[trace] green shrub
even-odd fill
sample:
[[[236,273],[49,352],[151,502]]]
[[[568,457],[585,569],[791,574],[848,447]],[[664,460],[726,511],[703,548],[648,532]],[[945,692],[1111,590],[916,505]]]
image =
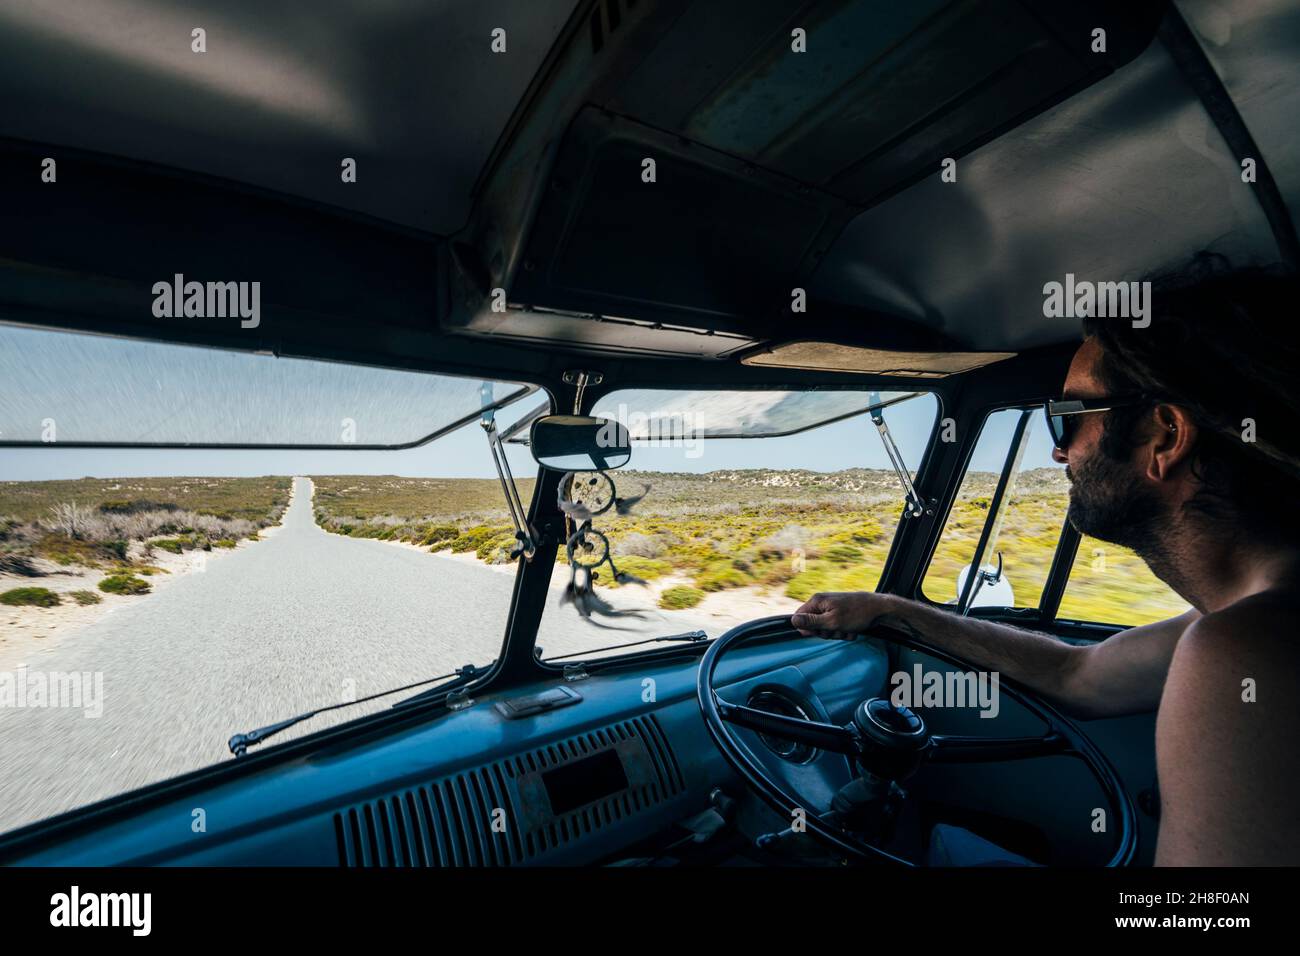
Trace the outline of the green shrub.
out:
[[[503,526],[479,525],[466,530],[451,541],[450,547],[453,552],[458,553],[472,550],[477,551],[485,545],[500,538],[503,533],[509,536],[514,535],[511,528]]]
[[[824,569],[810,569],[794,576],[788,583],[784,592],[786,596],[799,601],[806,601],[814,594],[820,591],[831,590],[829,583],[829,576]]]
[[[99,505],[98,509],[101,513],[122,514],[131,514],[148,511],[168,511],[173,512],[180,510],[181,506],[174,502],[153,500],[145,498],[133,500],[106,500]]]
[[[479,559],[493,563],[499,563],[508,558],[509,551],[513,546],[516,540],[513,531],[507,530],[496,537],[487,539],[476,548],[476,555]]]
[[[171,538],[169,539],[160,539],[150,542],[156,547],[174,554],[181,554],[186,547],[190,542],[177,538]]]
[[[678,585],[667,589],[661,595],[658,603],[661,608],[674,610],[695,607],[705,596],[705,592],[694,587]]]
[[[885,536],[878,522],[868,516],[854,517],[852,526],[820,538],[816,543],[820,549],[830,549],[840,545],[859,547],[879,542]]]
[[[125,564],[109,569],[108,573],[114,575],[127,575],[136,574],[148,577],[161,573],[170,573],[158,566],[143,564],[137,565]]]
[[[721,557],[714,548],[711,542],[704,542],[689,540],[684,540],[668,548],[667,556],[676,566],[685,568],[694,567],[702,567]]]
[[[827,559],[835,563],[846,564],[862,560],[863,553],[861,549],[848,544],[839,544],[828,549],[824,554]]]
[[[151,584],[143,579],[127,574],[119,574],[107,577],[101,580],[98,585],[100,590],[109,593],[132,595],[148,593],[151,589]]]
[[[807,570],[795,576],[788,582],[784,592],[789,598],[805,601],[818,591],[852,591],[873,590],[878,582],[880,570],[878,565],[873,562],[865,562],[854,565],[845,565],[818,561],[809,563]]]
[[[669,561],[633,555],[621,556],[615,555],[614,559],[619,571],[627,573],[647,581],[658,578],[668,573],[673,569]]]
[[[62,534],[52,533],[44,536],[35,544],[33,550],[36,555],[54,561],[63,567],[77,564],[93,568],[103,556],[103,551],[94,543],[69,538]]]
[[[232,549],[236,547],[236,541],[232,539],[219,539],[211,543],[213,547],[225,549]]]
[[[69,596],[75,600],[77,604],[84,606],[98,604],[102,602],[102,597],[94,592],[87,590],[79,590],[70,592]]]
[[[19,587],[0,594],[0,604],[15,606],[21,606],[52,607],[60,604],[60,598],[58,594],[48,589],[41,587]]]
[[[433,550],[439,550],[461,535],[459,527],[453,524],[435,524],[427,527],[417,542],[422,546],[426,546]]]
[[[119,560],[126,560],[128,552],[128,542],[124,540],[113,540],[100,543],[100,547],[111,556]]]
[[[758,578],[759,583],[765,586],[772,587],[784,584],[796,575],[789,560],[778,560],[764,566]]]
[[[743,587],[753,582],[744,572],[728,565],[723,566],[713,566],[695,576],[695,583],[698,588],[704,591],[720,591],[728,588]]]

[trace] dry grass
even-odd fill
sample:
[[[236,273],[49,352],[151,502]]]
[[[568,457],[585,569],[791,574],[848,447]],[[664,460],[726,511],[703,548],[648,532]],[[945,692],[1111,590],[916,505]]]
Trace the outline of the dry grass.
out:
[[[24,574],[37,570],[33,559],[47,559],[62,565],[98,566],[105,562],[128,562],[134,549],[148,555],[155,538],[175,542],[176,549],[209,548],[215,541],[234,541],[255,536],[259,528],[277,522],[288,504],[291,481],[288,477],[240,478],[173,477],[0,483],[0,567]]]

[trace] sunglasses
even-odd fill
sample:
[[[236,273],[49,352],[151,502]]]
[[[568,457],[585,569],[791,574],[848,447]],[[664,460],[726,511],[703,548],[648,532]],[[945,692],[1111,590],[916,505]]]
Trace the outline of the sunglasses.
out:
[[[1148,396],[1134,396],[1122,398],[1104,397],[1088,399],[1049,401],[1045,403],[1045,411],[1048,423],[1049,433],[1057,449],[1064,451],[1068,448],[1075,434],[1078,416],[1145,404],[1153,400]]]

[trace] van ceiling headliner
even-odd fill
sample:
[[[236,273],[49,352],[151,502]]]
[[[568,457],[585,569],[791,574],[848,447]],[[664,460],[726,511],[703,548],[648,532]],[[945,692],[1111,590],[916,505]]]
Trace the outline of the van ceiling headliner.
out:
[[[1079,340],[1078,319],[1043,315],[1043,287],[1053,280],[1129,281],[1186,263],[1200,250],[1219,252],[1239,264],[1295,259],[1294,212],[1300,204],[1300,5],[1279,0],[1183,0],[1152,34],[1098,7],[991,0],[892,5],[868,0],[787,7],[772,0],[691,3],[671,29],[628,45],[624,74],[588,95],[604,114],[579,113],[568,131],[532,225],[522,271],[505,269],[512,301],[572,312],[621,316],[744,334],[769,341],[825,337],[870,347],[1019,351]],[[1091,69],[1085,38],[1095,15],[1111,25],[1113,70],[1081,87],[1064,63]],[[653,154],[665,171],[653,196],[630,185],[629,162]],[[807,63],[783,53],[789,26],[804,23],[821,58]],[[999,136],[970,142],[978,127],[944,133],[947,121],[1013,121]],[[1242,138],[1233,124],[1242,125],[1261,169],[1258,185],[1241,181]],[[788,301],[791,287],[806,288],[813,303],[792,329]],[[691,191],[692,162],[723,173]],[[940,159],[957,156],[957,182],[940,180]],[[780,176],[809,195],[804,200],[781,191]],[[1119,48],[1140,34],[1144,42],[1126,56]],[[902,328],[914,341],[889,341]],[[1273,167],[1278,203],[1265,174]],[[607,147],[592,129],[605,125]],[[1069,94],[1052,106],[1053,89]]]
[[[861,214],[845,230],[813,278],[812,291],[828,299],[903,315],[985,349],[1024,349],[1078,338],[1079,320],[1044,318],[1042,284],[1072,272],[1080,280],[1132,281],[1151,271],[1185,264],[1200,249],[1223,253],[1237,264],[1277,262],[1280,249],[1251,187],[1241,183],[1241,166],[1159,40],[1125,68],[960,160],[956,184],[930,177]],[[1183,0],[1177,4],[1249,127],[1296,221],[1300,215],[1300,5],[1280,0]]]
[[[471,207],[471,191],[484,161],[578,0],[322,0],[277,4],[257,0],[0,0],[0,135],[85,150],[218,177],[338,207],[438,235],[463,227]],[[342,185],[339,165],[345,156],[358,160],[357,183]],[[490,50],[491,30],[508,27],[505,55]],[[204,28],[208,53],[191,52],[191,30]]]
[[[579,0],[319,0],[309,5],[275,5],[255,0],[0,0],[0,136],[209,176],[435,237],[459,233],[479,215],[476,203],[494,185],[488,164],[509,125],[526,121],[517,110]],[[851,220],[803,282],[818,303],[845,307],[839,321],[857,344],[886,348],[889,327],[911,326],[936,335],[947,347],[1018,351],[1076,340],[1079,322],[1042,316],[1042,284],[1071,272],[1081,279],[1121,280],[1181,263],[1200,248],[1224,252],[1239,261],[1279,259],[1278,244],[1230,148],[1160,40],[1116,72],[960,158],[955,185],[930,175],[880,200],[861,194]],[[1178,0],[1177,5],[1253,136],[1294,219],[1300,211],[1300,5],[1282,0]],[[720,78],[716,96],[683,118],[683,135],[789,177],[815,158],[765,134],[743,95],[752,78]],[[424,247],[412,242],[381,279],[412,328],[438,332],[431,295],[405,293],[434,281]],[[818,5],[699,0],[690,13],[720,19],[728,43],[765,45],[764,37],[751,37],[760,8],[781,19]],[[642,95],[613,96],[629,121],[654,126],[664,74],[640,72],[624,78]],[[627,52],[629,69],[659,45],[701,42],[685,16],[653,41],[621,50],[616,32],[598,66],[617,76],[612,54]],[[547,151],[559,149],[562,127],[530,144],[523,164],[545,186]],[[539,337],[578,353],[584,341],[557,322]],[[338,163],[345,155],[359,159],[358,183],[341,184]],[[751,329],[732,329],[768,341],[785,340],[750,314]],[[489,51],[490,31],[507,26],[507,55]],[[776,109],[772,129],[805,129],[805,123]],[[205,27],[209,53],[190,52],[190,31]],[[681,70],[716,68],[716,52],[681,63]],[[524,208],[540,198],[506,190],[504,205]],[[366,293],[364,270],[331,277]],[[517,235],[504,238],[521,246],[532,224],[522,211]],[[355,316],[344,296],[330,292],[340,312]],[[834,115],[819,112],[816,122],[833,133]],[[586,103],[600,103],[611,91],[588,90]],[[649,21],[655,5],[642,0],[637,13]],[[366,238],[340,232],[340,243],[367,243]],[[778,71],[764,80],[777,90],[785,80]],[[81,214],[97,222],[105,211],[86,207]],[[566,306],[536,297],[530,304],[558,309]],[[804,327],[784,339],[815,337]],[[726,23],[723,8],[744,17]],[[159,242],[191,238],[159,233]],[[381,322],[373,305],[365,320]]]

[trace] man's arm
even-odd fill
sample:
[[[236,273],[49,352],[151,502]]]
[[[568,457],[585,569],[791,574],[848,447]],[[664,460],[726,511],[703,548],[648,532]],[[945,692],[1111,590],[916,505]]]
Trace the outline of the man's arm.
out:
[[[1200,616],[1194,609],[1172,619],[1123,631],[1096,645],[1072,645],[1048,635],[993,622],[959,616],[936,607],[894,596],[862,592],[816,594],[793,615],[793,625],[804,633],[859,633],[876,624],[896,626],[983,669],[1006,675],[1077,718],[1096,718],[1156,710],[1175,646],[1185,629]]]

